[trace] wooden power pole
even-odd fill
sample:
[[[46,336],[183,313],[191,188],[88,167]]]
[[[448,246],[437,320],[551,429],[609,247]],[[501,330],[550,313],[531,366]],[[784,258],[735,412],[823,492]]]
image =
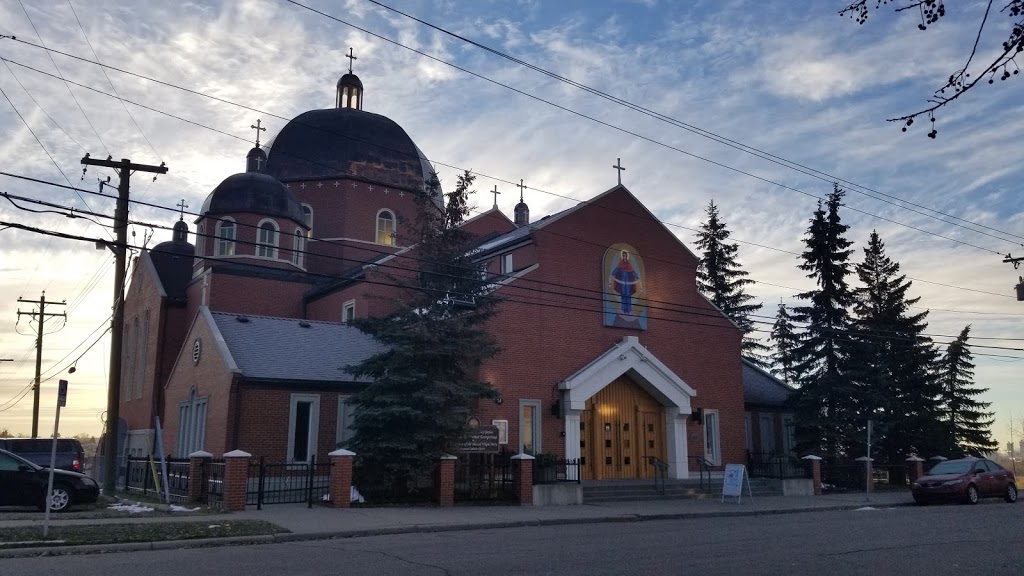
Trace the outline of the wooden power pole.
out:
[[[33,388],[33,406],[31,438],[38,438],[38,425],[40,402],[41,376],[41,362],[44,332],[44,324],[48,317],[62,317],[66,319],[66,313],[45,313],[46,304],[64,306],[66,302],[47,302],[45,298],[45,291],[43,291],[39,300],[35,301],[19,298],[17,302],[38,305],[38,311],[23,312],[19,309],[17,313],[19,318],[24,315],[31,317],[37,321],[36,359],[35,370],[35,376]]]
[[[102,486],[104,494],[113,496],[116,488],[117,470],[117,456],[121,366],[120,353],[122,349],[124,289],[126,269],[127,239],[130,176],[134,172],[144,172],[164,175],[168,170],[162,162],[160,166],[136,164],[127,159],[118,161],[93,159],[87,154],[81,161],[82,165],[107,167],[116,170],[119,178],[118,195],[114,220],[116,234],[115,241],[110,247],[115,255],[114,304],[111,325],[111,342],[106,419],[104,432],[103,459],[103,479]]]

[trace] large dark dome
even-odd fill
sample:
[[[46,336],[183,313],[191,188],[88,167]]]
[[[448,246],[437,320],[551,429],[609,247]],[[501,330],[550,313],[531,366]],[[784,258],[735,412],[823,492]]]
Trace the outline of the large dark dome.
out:
[[[298,223],[303,223],[303,214],[301,205],[284,185],[276,179],[266,174],[251,172],[230,175],[210,193],[204,202],[201,215],[215,215],[247,212],[274,217],[288,218]]]
[[[302,179],[327,179],[353,177],[388,185],[419,191],[431,174],[431,168],[426,158],[402,128],[387,117],[351,108],[332,108],[306,112],[291,120],[277,135],[270,144],[266,172],[282,181]]]

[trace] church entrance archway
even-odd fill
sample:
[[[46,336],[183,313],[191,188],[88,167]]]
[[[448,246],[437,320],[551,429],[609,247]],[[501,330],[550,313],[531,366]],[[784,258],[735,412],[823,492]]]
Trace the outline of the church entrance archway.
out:
[[[586,401],[586,408],[580,415],[580,430],[582,465],[582,479],[634,479],[653,478],[655,471],[647,457],[653,456],[666,461],[665,414],[663,406],[645,390],[630,378],[624,375],[614,380]]]

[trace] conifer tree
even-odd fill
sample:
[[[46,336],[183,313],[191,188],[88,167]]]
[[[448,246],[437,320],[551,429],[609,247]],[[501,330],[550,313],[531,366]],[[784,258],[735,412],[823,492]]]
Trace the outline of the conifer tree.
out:
[[[940,364],[941,391],[942,407],[945,413],[946,449],[950,451],[950,456],[979,455],[998,449],[998,444],[992,437],[990,428],[994,420],[993,414],[987,410],[991,404],[976,399],[988,389],[975,386],[973,381],[974,373],[973,357],[968,340],[971,326],[967,325],[961,332],[955,341],[949,344]]]
[[[495,300],[487,294],[490,287],[473,262],[468,250],[473,237],[460,227],[468,211],[467,199],[474,176],[468,172],[460,176],[455,190],[446,195],[443,209],[438,208],[439,185],[434,178],[418,201],[417,220],[411,227],[416,270],[410,277],[393,279],[401,288],[401,297],[393,298],[394,311],[383,317],[356,318],[352,324],[384,346],[385,350],[346,370],[355,377],[370,379],[371,383],[354,397],[353,435],[346,447],[357,453],[356,481],[363,487],[403,494],[416,475],[430,472],[437,460],[466,429],[468,418],[480,398],[496,396],[490,385],[475,378],[475,368],[499,351],[493,338],[485,328],[485,322],[494,315]]]
[[[874,230],[864,251],[864,260],[855,267],[861,286],[854,291],[854,316],[852,337],[856,341],[852,374],[860,383],[858,426],[864,426],[869,418],[878,423],[872,449],[884,462],[901,462],[909,453],[926,454],[935,449],[933,432],[938,419],[938,382],[933,369],[938,356],[930,339],[923,335],[927,328],[927,312],[911,313],[910,308],[920,299],[907,297],[912,284],[900,270],[899,264],[886,256],[885,245]]]
[[[736,260],[739,245],[728,242],[731,232],[720,218],[717,206],[712,199],[706,208],[707,220],[701,226],[701,230],[697,235],[697,247],[702,251],[697,273],[698,289],[743,330],[742,353],[749,360],[763,367],[768,367],[767,355],[769,348],[750,335],[755,329],[749,315],[763,308],[761,303],[751,303],[754,297],[746,293],[745,288],[754,283]]]
[[[795,370],[800,374],[800,386],[793,398],[797,423],[796,436],[798,450],[822,450],[826,458],[833,459],[840,455],[852,432],[855,421],[853,401],[856,397],[855,385],[849,374],[851,342],[848,332],[850,321],[849,309],[854,298],[847,282],[850,269],[851,242],[844,237],[849,227],[843,224],[839,213],[844,193],[836,184],[824,203],[820,202],[811,219],[804,241],[806,248],[801,257],[803,261],[799,266],[818,285],[815,289],[799,294],[798,298],[808,301],[808,305],[794,308],[794,321],[807,324],[796,352]]]
[[[773,371],[782,377],[784,381],[790,384],[795,384],[799,378],[796,369],[796,359],[795,354],[800,337],[795,329],[785,304],[780,302],[771,333],[771,338],[775,344],[772,356]]]

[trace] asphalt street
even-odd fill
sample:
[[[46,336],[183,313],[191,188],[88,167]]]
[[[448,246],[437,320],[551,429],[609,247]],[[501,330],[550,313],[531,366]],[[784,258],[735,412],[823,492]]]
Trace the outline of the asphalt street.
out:
[[[585,574],[589,576],[621,574],[879,574],[1016,574],[1024,564],[1024,507],[993,501],[974,506],[956,505],[839,511],[745,517],[590,524],[398,535],[248,546],[11,559],[0,560],[0,575],[171,576],[353,575],[409,574],[426,575]]]

